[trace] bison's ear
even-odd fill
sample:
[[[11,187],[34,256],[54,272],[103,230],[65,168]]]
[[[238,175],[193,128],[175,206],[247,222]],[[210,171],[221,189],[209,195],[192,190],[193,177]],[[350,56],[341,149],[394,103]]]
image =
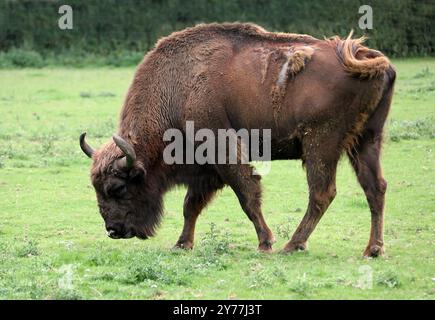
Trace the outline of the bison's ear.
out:
[[[129,174],[129,179],[133,180],[137,180],[144,177],[146,175],[146,171],[142,165],[138,164],[137,164],[130,169]]]

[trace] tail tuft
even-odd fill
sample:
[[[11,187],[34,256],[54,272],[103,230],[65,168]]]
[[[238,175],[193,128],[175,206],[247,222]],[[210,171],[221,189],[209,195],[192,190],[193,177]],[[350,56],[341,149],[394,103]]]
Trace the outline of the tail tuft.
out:
[[[352,75],[362,78],[373,78],[381,75],[390,68],[390,60],[379,51],[370,49],[361,44],[366,40],[366,37],[362,37],[357,39],[352,39],[353,29],[344,41],[337,36],[327,40],[334,46],[338,57],[346,71]]]

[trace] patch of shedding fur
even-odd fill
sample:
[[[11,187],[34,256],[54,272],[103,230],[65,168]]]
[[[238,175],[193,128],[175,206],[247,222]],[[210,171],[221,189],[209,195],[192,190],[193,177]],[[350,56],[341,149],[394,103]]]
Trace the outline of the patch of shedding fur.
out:
[[[261,50],[261,54],[260,58],[261,64],[261,74],[262,76],[261,83],[264,83],[266,79],[269,68],[272,52],[270,49],[260,48],[256,50]]]
[[[309,46],[301,46],[296,48],[292,48],[284,55],[288,58],[283,65],[279,74],[277,82],[277,86],[282,86],[289,77],[292,77],[302,70],[307,62],[310,60],[314,52],[313,48]]]
[[[281,107],[282,102],[285,95],[286,90],[289,79],[292,79],[297,74],[302,71],[306,64],[311,58],[314,52],[314,48],[307,46],[299,46],[297,47],[287,47],[283,54],[286,59],[281,68],[275,85],[272,88],[271,94],[273,111],[274,109],[275,120],[277,120]]]
[[[284,64],[283,64],[279,73],[278,79],[276,84],[279,86],[282,86],[287,78],[288,67],[289,63],[289,59],[287,59]]]

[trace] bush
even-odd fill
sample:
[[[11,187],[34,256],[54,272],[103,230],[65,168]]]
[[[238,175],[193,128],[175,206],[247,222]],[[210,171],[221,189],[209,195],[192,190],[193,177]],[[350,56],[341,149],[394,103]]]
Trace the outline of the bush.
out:
[[[410,120],[399,121],[395,120],[391,120],[389,126],[388,131],[388,135],[391,141],[397,142],[401,140],[415,140],[427,138],[431,139],[435,138],[435,119],[431,118],[426,119],[421,119],[412,121]]]
[[[101,62],[100,58],[114,66],[135,65],[146,51],[150,50],[158,39],[174,31],[203,22],[252,22],[262,25],[268,30],[298,33],[306,33],[321,38],[335,35],[346,36],[353,28],[359,36],[364,33],[369,36],[368,45],[392,56],[433,55],[434,39],[430,37],[432,25],[433,8],[429,1],[405,0],[388,0],[382,1],[360,0],[355,1],[337,0],[327,4],[322,0],[301,1],[293,0],[258,0],[254,1],[240,0],[225,1],[213,0],[206,1],[200,0],[165,0],[159,1],[143,0],[107,0],[104,5],[95,0],[71,0],[67,3],[73,8],[73,30],[60,30],[55,23],[60,2],[55,1],[0,1],[0,51],[6,51],[12,48],[32,48],[44,56],[52,53],[61,56],[66,52],[82,52],[91,58],[77,59],[72,55],[73,64]],[[358,12],[360,5],[371,5],[373,9],[374,25],[373,30],[359,30],[358,21],[361,16]],[[29,55],[31,63],[41,63],[35,54]],[[23,63],[28,67],[29,59],[20,57],[17,66]],[[51,61],[68,63],[60,57]]]
[[[107,64],[111,66],[120,67],[136,65],[142,60],[145,54],[146,53],[138,52],[125,51],[118,54],[112,55],[107,58]]]
[[[41,55],[37,52],[32,50],[28,50],[16,48],[13,48],[8,51],[4,53],[0,53],[0,67],[8,67],[31,68],[41,68],[46,64]]]

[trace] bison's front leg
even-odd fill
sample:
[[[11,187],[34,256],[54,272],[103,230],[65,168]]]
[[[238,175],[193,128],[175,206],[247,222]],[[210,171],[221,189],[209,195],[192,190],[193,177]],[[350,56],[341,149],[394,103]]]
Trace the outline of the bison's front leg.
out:
[[[272,233],[265,221],[261,211],[261,193],[260,176],[256,175],[253,175],[253,170],[251,166],[239,164],[240,165],[231,165],[218,165],[218,171],[222,179],[226,183],[234,190],[244,211],[248,217],[254,224],[257,234],[259,242],[259,251],[266,252],[272,252],[272,245],[275,241]]]
[[[210,186],[210,189],[200,190],[200,187],[195,185],[190,185],[188,189],[187,193],[185,197],[183,210],[184,220],[184,225],[183,230],[175,246],[177,248],[188,249],[192,249],[194,244],[194,234],[196,222],[198,217],[200,213],[205,207],[208,203],[213,197],[217,190],[223,186],[221,185],[213,187]]]

